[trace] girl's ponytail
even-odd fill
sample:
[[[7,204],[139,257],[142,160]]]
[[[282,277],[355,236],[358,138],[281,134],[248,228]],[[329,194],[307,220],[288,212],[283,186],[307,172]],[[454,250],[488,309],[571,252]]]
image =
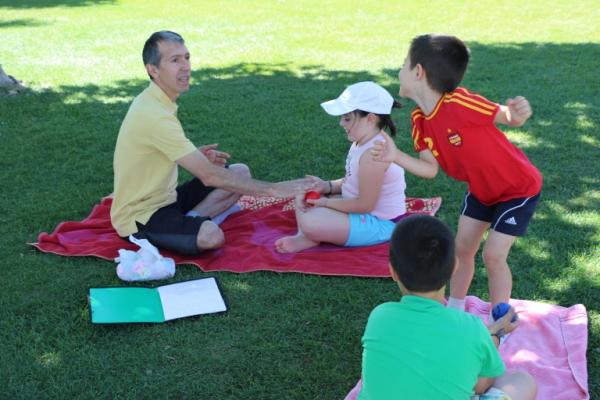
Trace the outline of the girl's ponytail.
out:
[[[384,115],[378,115],[380,119],[379,128],[382,129],[389,128],[389,132],[391,136],[395,136],[397,132],[397,129],[395,124],[393,120],[392,119],[390,114],[386,114]],[[397,108],[401,108],[404,106],[403,105],[395,100],[393,102],[392,109]]]

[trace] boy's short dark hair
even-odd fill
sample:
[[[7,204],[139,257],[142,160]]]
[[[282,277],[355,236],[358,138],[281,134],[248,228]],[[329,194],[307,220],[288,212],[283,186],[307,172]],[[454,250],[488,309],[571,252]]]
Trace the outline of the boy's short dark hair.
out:
[[[416,292],[428,292],[438,290],[448,283],[453,271],[455,262],[455,247],[454,236],[447,226],[439,219],[426,215],[414,215],[401,220],[395,228],[390,241],[389,253],[390,263],[398,275],[401,282],[406,289]]]
[[[412,41],[409,52],[411,64],[409,68],[413,68],[420,63],[426,72],[427,81],[431,88],[440,93],[450,92],[456,89],[462,80],[466,71],[470,55],[469,50],[465,44],[459,39],[453,36],[428,34],[415,37]]]

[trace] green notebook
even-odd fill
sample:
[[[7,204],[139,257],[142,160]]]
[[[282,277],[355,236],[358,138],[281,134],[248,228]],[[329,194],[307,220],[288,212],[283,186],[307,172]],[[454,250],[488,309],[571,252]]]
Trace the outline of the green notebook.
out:
[[[181,282],[153,288],[143,287],[117,287],[89,288],[89,299],[91,322],[99,324],[126,323],[158,323],[191,316],[203,314],[225,312],[227,308],[215,277]]]

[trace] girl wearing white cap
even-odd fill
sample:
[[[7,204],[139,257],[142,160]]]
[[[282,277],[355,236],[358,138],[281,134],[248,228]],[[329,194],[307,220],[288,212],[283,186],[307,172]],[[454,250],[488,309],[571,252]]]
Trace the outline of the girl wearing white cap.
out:
[[[320,104],[329,115],[340,116],[340,123],[352,143],[346,159],[346,173],[344,177],[334,180],[325,181],[315,177],[319,181],[318,190],[322,196],[317,199],[304,200],[303,196],[296,197],[296,215],[298,230],[297,235],[282,237],[275,242],[276,250],[281,253],[292,253],[314,247],[323,242],[346,246],[368,246],[388,241],[397,221],[405,215],[405,181],[403,168],[393,163],[381,163],[373,160],[368,150],[378,141],[384,140],[382,134],[384,129],[389,129],[391,135],[395,135],[396,129],[390,115],[393,108],[399,106],[384,88],[372,82],[361,82],[349,86],[337,99]]]

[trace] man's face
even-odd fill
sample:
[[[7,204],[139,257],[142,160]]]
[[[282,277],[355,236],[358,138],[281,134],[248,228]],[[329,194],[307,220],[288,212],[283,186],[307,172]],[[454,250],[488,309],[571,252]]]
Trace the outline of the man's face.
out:
[[[190,60],[190,55],[185,45],[177,42],[161,41],[158,45],[161,56],[160,62],[158,67],[151,65],[146,66],[149,74],[153,77],[153,81],[163,90],[172,101],[175,101],[179,95],[189,89],[189,85],[191,69]]]

